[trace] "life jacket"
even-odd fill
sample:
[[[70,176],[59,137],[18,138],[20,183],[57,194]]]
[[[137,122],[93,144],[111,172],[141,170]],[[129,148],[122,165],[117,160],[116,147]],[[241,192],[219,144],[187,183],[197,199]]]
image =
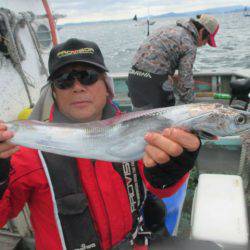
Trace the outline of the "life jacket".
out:
[[[88,204],[88,200],[82,189],[82,186],[79,178],[77,165],[75,158],[42,152],[38,152],[43,165],[49,185],[52,196],[55,218],[63,248],[68,250],[79,249],[101,249],[98,235],[94,227],[94,226]],[[141,211],[145,198],[145,190],[141,179],[138,179],[139,173],[138,167],[136,162],[126,162],[124,163],[113,163],[113,167],[120,175],[127,190],[133,219],[133,227],[127,238],[132,244],[137,235],[137,233],[142,231],[142,220]]]

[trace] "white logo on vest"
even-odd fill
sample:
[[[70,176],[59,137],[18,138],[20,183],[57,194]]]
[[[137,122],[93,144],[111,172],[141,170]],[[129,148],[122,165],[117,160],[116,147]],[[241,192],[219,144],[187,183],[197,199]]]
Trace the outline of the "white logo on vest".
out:
[[[91,249],[97,246],[96,245],[95,243],[92,243],[88,245],[84,244],[82,244],[80,248],[74,249],[77,250],[84,250]]]

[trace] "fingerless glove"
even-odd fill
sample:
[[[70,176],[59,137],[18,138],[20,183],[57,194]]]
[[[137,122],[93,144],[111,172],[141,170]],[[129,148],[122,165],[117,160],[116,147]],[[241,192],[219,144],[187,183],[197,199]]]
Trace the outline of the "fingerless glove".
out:
[[[150,168],[144,168],[144,172],[147,179],[153,187],[162,189],[173,185],[179,181],[183,176],[193,168],[195,162],[198,155],[199,149],[197,151],[191,152],[184,149],[183,153],[177,157],[171,157],[170,161],[164,164],[159,164],[154,167]]]

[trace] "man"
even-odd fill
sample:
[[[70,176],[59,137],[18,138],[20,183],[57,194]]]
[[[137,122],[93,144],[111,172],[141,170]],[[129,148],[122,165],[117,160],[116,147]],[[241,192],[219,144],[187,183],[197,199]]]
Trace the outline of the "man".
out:
[[[145,139],[148,143],[142,160],[135,162],[114,163],[88,159],[79,159],[42,152],[28,148],[11,145],[6,141],[14,135],[11,131],[7,131],[4,123],[2,121],[0,128],[0,226],[4,225],[7,220],[16,216],[27,202],[30,210],[37,250],[52,249],[121,249],[122,245],[144,239],[141,212],[147,189],[161,197],[171,195],[188,177],[188,172],[193,166],[201,142],[195,135],[179,129],[166,129],[160,133],[151,132],[145,135]],[[112,82],[108,76],[101,51],[95,43],[89,41],[74,39],[69,40],[56,46],[51,50],[49,60],[49,81],[54,102],[52,106],[49,118],[50,122],[61,122],[74,123],[96,121],[121,114],[111,102],[114,92]],[[40,99],[35,109],[36,115],[43,104]]]
[[[214,38],[219,28],[219,24],[215,18],[205,14],[203,15],[198,15],[196,19],[191,19],[187,22],[182,22],[178,21],[176,26],[172,28],[164,27],[160,28],[145,41],[139,48],[133,60],[133,65],[128,77],[128,83],[129,95],[135,109],[141,109],[156,108],[166,106],[171,106],[175,104],[175,98],[173,92],[172,76],[178,68],[178,81],[177,92],[182,102],[189,103],[194,100],[193,81],[192,69],[195,60],[197,47],[202,47],[208,43],[211,47],[216,47]]]

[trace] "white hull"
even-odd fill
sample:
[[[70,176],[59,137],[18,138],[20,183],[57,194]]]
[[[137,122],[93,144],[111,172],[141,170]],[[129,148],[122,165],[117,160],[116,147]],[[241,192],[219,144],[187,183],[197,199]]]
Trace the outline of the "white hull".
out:
[[[14,67],[11,59],[5,57],[0,50],[0,119],[7,121],[17,119],[19,113],[25,108],[29,108],[31,102],[35,103],[39,96],[41,87],[46,83],[47,76],[41,62],[41,57],[47,69],[48,56],[49,52],[52,47],[52,40],[48,46],[39,43],[40,58],[30,31],[26,22],[26,24],[22,27],[18,27],[17,35],[26,53],[25,59],[21,61],[21,67],[27,80],[30,85],[28,85],[28,91],[32,101],[29,100],[27,90],[25,89],[25,85],[20,74]],[[46,12],[41,1],[27,0],[23,1],[17,0],[8,1],[2,0],[0,3],[0,7],[11,10],[19,20],[22,18],[20,12],[28,11],[32,11],[32,12],[36,18],[30,22],[32,28],[36,35],[38,30],[42,28],[48,31],[47,36],[50,32],[50,29],[48,20],[46,16]],[[44,38],[42,33],[41,38],[42,40]]]

